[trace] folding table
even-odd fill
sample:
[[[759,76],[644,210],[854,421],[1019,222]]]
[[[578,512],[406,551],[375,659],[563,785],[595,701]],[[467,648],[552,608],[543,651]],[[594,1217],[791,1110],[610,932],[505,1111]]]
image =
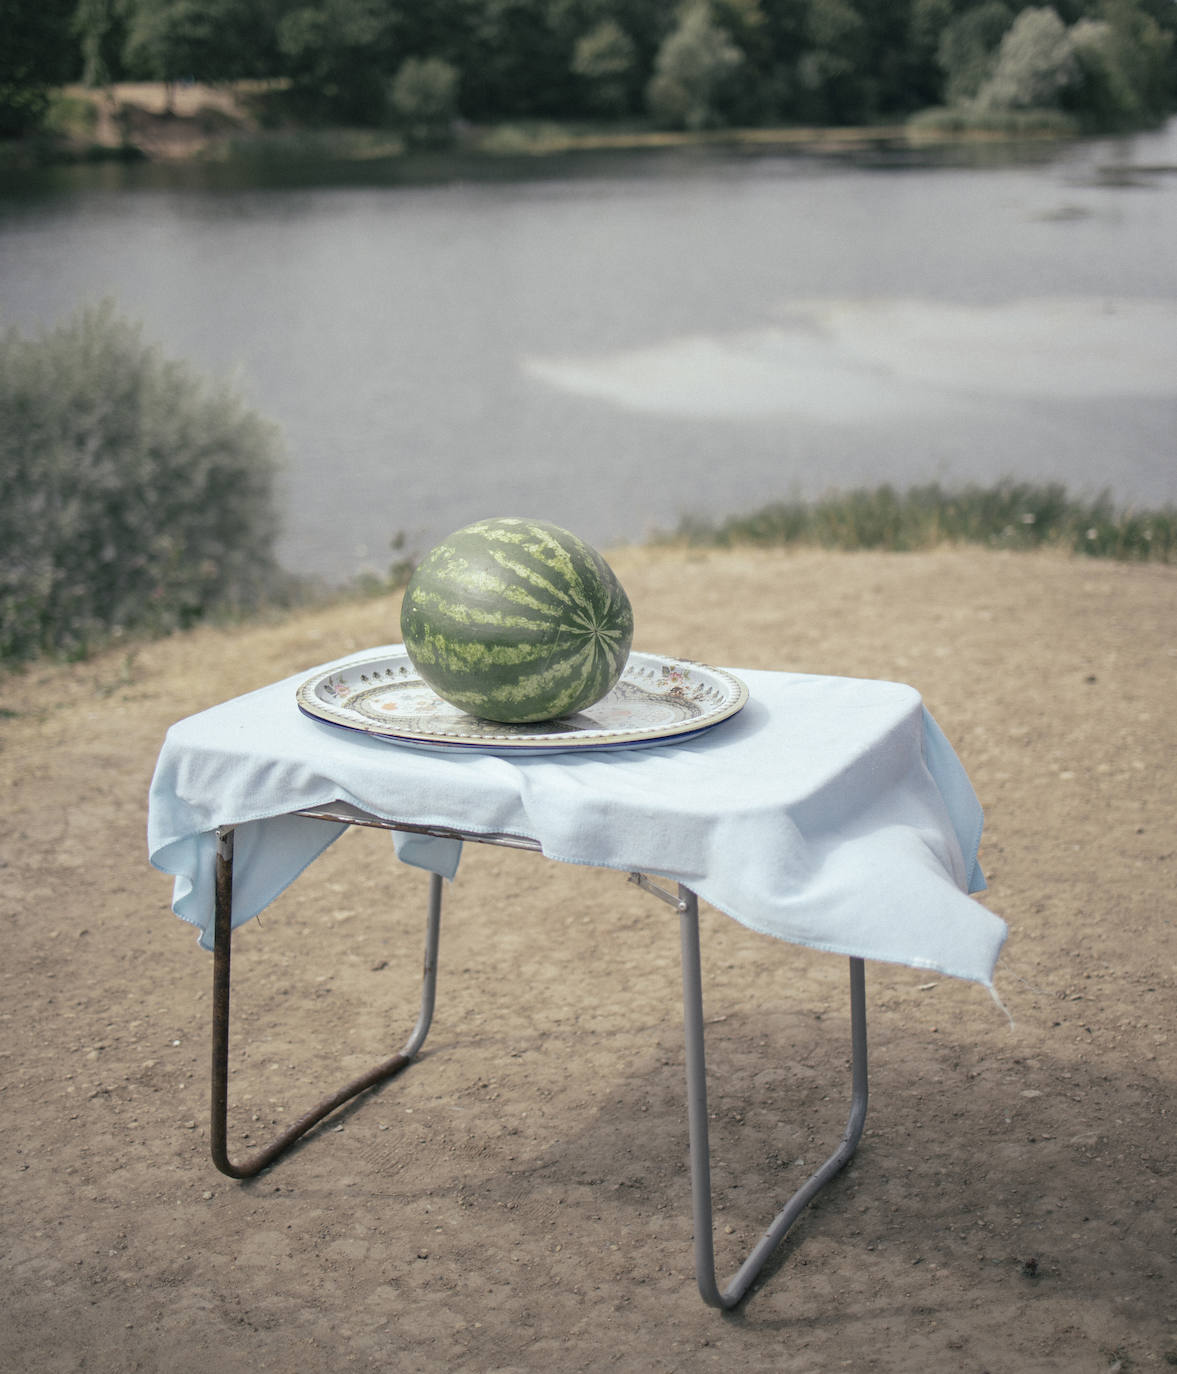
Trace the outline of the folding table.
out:
[[[985,887],[977,858],[983,818],[972,788],[951,747],[913,689],[896,683],[735,669],[750,691],[741,712],[697,736],[645,749],[507,757],[491,752],[423,752],[307,717],[295,702],[304,672],[180,721],[168,731],[152,781],[148,828],[150,861],[175,877],[172,909],[200,928],[200,944],[213,950],[212,1154],[219,1170],[238,1179],[256,1174],[338,1106],[402,1070],[421,1049],[433,1019],[443,884],[456,874],[464,841],[533,850],[558,861],[617,869],[679,913],[696,1277],[703,1301],[724,1309],[738,1304],[803,1207],[851,1158],[863,1130],[868,1098],[864,961],[872,957],[972,980],[990,988],[1005,923],[969,897]],[[253,1157],[235,1163],[229,1156],[226,1127],[232,930],[259,912],[352,824],[391,830],[400,860],[430,872],[423,984],[417,1021],[401,1051],[324,1100]],[[852,1061],[850,1114],[844,1136],[828,1159],[779,1211],[732,1280],[721,1288],[715,1273],[698,914],[700,897],[755,931],[849,957]],[[377,652],[370,650],[313,671],[340,670]]]

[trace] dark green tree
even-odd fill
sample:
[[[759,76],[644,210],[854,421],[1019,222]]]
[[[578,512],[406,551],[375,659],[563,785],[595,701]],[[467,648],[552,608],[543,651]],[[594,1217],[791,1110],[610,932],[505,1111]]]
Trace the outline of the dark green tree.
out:
[[[248,9],[237,0],[133,0],[128,15],[123,61],[127,77],[162,81],[167,89],[169,109],[174,84],[186,80],[214,83],[252,74],[256,69],[256,57],[247,38]]]
[[[803,118],[802,107],[805,96],[799,73],[799,61],[809,45],[807,34],[808,0],[759,0],[764,21],[756,41],[746,52],[749,73],[754,72],[758,87],[758,104],[765,122],[792,122]],[[752,98],[749,91],[743,98],[744,102]]]
[[[956,16],[956,8],[951,0],[912,0],[907,16],[907,47],[912,58],[917,61],[935,64],[937,51],[944,31]]]
[[[606,18],[579,38],[573,49],[572,72],[584,82],[587,104],[597,112],[608,115],[622,115],[631,109],[634,92],[637,57],[634,42],[616,19]]]
[[[432,0],[427,4],[417,0],[388,0],[386,11],[389,41],[396,52],[408,57],[440,56],[452,62],[463,52],[479,5],[479,0]]]
[[[464,108],[475,118],[555,116],[575,109],[580,90],[571,68],[575,37],[553,19],[563,19],[563,11],[553,11],[547,0],[482,0],[469,35],[469,57],[462,63]]]
[[[938,60],[944,75],[944,103],[951,105],[959,105],[973,98],[988,78],[995,66],[1001,41],[1014,19],[1014,11],[1002,0],[985,0],[980,4],[967,10],[943,29],[938,50]]]
[[[866,56],[859,98],[859,118],[865,121],[903,116],[938,101],[942,78],[936,58],[940,30],[952,15],[951,0],[902,0],[858,0],[858,8],[866,26]]]
[[[865,65],[869,50],[869,32],[864,16],[852,0],[809,0],[806,27],[806,46],[798,61],[798,74],[801,96],[801,115],[807,122],[836,124],[856,121],[863,117],[862,81],[866,74]]]
[[[286,13],[278,25],[278,49],[286,71],[306,108],[322,116],[365,124],[382,123],[386,113],[386,81],[393,64],[390,46],[390,15],[380,0],[328,0],[324,4],[297,8]]]
[[[1126,129],[1159,122],[1172,107],[1174,35],[1163,30],[1155,19],[1130,0],[1116,0],[1101,7],[1101,18],[1082,20],[1071,29],[1072,51],[1080,76],[1069,94],[1068,105],[1086,126],[1100,130]]]
[[[1177,6],[1170,3],[1160,11],[1168,26],[1163,28],[1161,19],[1148,12],[1146,5],[1135,0],[1104,0],[1100,8],[1102,17],[1111,29],[1116,59],[1134,91],[1139,122],[1156,123],[1173,110],[1177,97]]]
[[[72,30],[73,0],[0,0],[0,137],[17,136],[36,128],[47,112],[51,88],[77,76],[80,64],[78,49]]]
[[[766,6],[772,0],[712,0],[713,19],[740,52],[742,61],[722,90],[725,118],[734,125],[753,126],[778,122],[783,116],[777,81],[779,57],[774,45],[771,22]]]

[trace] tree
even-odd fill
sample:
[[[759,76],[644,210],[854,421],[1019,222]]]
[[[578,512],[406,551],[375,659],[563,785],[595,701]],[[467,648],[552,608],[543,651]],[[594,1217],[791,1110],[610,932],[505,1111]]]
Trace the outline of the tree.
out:
[[[1056,106],[1062,92],[1075,81],[1079,73],[1068,29],[1054,9],[1033,7],[1022,10],[1003,38],[993,72],[976,94],[978,108],[989,110],[1013,110]]]
[[[942,31],[938,49],[938,61],[945,77],[944,98],[948,105],[960,105],[973,98],[988,78],[995,64],[1001,40],[1013,21],[1013,11],[1001,0],[986,0],[949,23]]]
[[[713,18],[738,50],[742,59],[738,71],[738,80],[726,80],[723,87],[723,109],[727,121],[744,125],[756,125],[776,122],[781,115],[780,86],[778,79],[779,55],[774,47],[773,30],[764,0],[712,0]]]
[[[1098,129],[1132,128],[1160,121],[1172,106],[1173,89],[1172,64],[1174,38],[1132,0],[1111,0],[1101,6],[1101,19],[1080,21],[1071,30],[1072,51],[1079,70],[1079,80],[1068,94],[1077,113],[1088,126]]]
[[[73,22],[73,30],[79,41],[82,60],[82,82],[89,87],[103,87],[110,84],[121,67],[121,53],[126,41],[124,7],[115,0],[79,0]]]
[[[721,123],[720,100],[723,84],[743,61],[741,52],[714,20],[708,0],[692,0],[682,12],[678,23],[662,44],[656,57],[654,73],[647,90],[647,102],[653,116],[661,123],[693,130],[701,130]]]
[[[564,14],[554,11],[548,0],[479,0],[470,29],[468,55],[462,62],[464,108],[474,118],[554,116],[567,113],[577,102],[577,82],[571,69],[573,37],[567,33]]]
[[[942,35],[954,19],[954,7],[951,0],[913,0],[909,11],[907,25],[907,45],[918,61],[934,60]]]
[[[600,113],[615,115],[623,114],[629,109],[637,56],[633,40],[615,19],[607,18],[576,40],[570,69],[586,84],[588,102]]]
[[[71,36],[72,0],[4,0],[0,12],[0,137],[19,135],[38,127],[48,109],[50,89],[73,77],[76,48]]]
[[[442,58],[408,58],[398,70],[390,86],[389,98],[410,143],[422,146],[444,144],[452,140],[454,123],[458,114],[458,97],[459,73],[453,65]]]
[[[905,115],[939,100],[942,79],[935,55],[940,34],[953,15],[951,0],[913,0],[897,5],[891,0],[860,0],[859,7],[867,27],[865,77],[860,94],[862,116],[868,119]]]
[[[870,49],[868,28],[863,13],[849,0],[809,0],[807,19],[807,49],[798,61],[798,73],[803,94],[803,116],[813,122],[836,123],[873,117],[875,106],[868,59]]]
[[[123,58],[129,74],[164,82],[170,109],[173,85],[184,80],[215,82],[236,78],[250,69],[250,56],[241,26],[248,12],[237,0],[135,0],[129,15]]]
[[[285,15],[278,25],[278,48],[295,90],[312,110],[323,115],[366,124],[381,123],[386,111],[385,79],[389,66],[389,14],[380,0],[327,0],[326,4],[296,8]]]

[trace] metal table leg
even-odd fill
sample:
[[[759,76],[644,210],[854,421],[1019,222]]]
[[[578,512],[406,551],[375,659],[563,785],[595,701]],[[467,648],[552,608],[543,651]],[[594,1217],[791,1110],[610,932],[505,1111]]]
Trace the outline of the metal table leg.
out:
[[[848,1123],[838,1148],[785,1205],[726,1287],[720,1291],[715,1272],[711,1181],[697,895],[681,884],[676,896],[640,873],[631,873],[629,879],[674,907],[679,912],[682,951],[686,1074],[696,1275],[701,1297],[711,1306],[727,1310],[738,1304],[805,1206],[850,1160],[861,1136],[867,1111],[868,1093],[864,960],[850,958],[852,1054],[852,1100]],[[233,865],[233,828],[225,827],[217,831],[214,943],[211,1147],[214,1164],[221,1172],[237,1179],[251,1178],[275,1160],[313,1126],[346,1101],[400,1072],[420,1050],[430,1027],[435,1002],[442,878],[431,874],[422,998],[417,1023],[401,1052],[339,1090],[290,1126],[269,1146],[237,1165],[228,1158],[226,1140]],[[517,836],[464,835],[460,832],[387,823],[337,806],[303,813],[337,820],[539,850],[538,842]]]
[[[236,1179],[252,1178],[276,1159],[324,1117],[355,1096],[389,1079],[407,1066],[422,1047],[431,1023],[435,1000],[440,923],[442,878],[431,874],[422,993],[418,1020],[402,1051],[351,1082],[298,1119],[270,1145],[238,1164],[229,1160],[227,1146],[228,1063],[232,925],[232,897],[234,837],[232,827],[217,831],[214,943],[211,1119],[210,1137],[213,1162],[221,1172]]]
[[[680,885],[676,904],[681,926],[686,1066],[696,1274],[700,1294],[707,1304],[724,1309],[734,1307],[746,1294],[755,1278],[808,1202],[852,1157],[862,1132],[867,1111],[868,1091],[864,964],[861,958],[850,958],[852,1054],[852,1102],[847,1128],[837,1149],[785,1205],[724,1290],[718,1287],[715,1271],[709,1141],[697,895]],[[671,897],[647,882],[641,883],[665,898]]]

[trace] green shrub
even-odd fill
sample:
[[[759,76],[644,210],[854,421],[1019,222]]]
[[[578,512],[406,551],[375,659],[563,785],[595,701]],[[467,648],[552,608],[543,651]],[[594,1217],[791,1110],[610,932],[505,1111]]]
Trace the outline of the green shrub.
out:
[[[94,100],[66,93],[62,91],[57,91],[52,94],[43,122],[46,131],[53,134],[86,138],[93,136],[98,122],[98,108]]]
[[[272,555],[276,528],[272,486],[282,447],[276,428],[247,410],[232,388],[207,380],[143,342],[138,326],[118,317],[109,301],[32,340],[11,329],[0,337],[0,658],[14,662],[47,652],[76,657],[121,630],[161,633],[188,626],[215,611],[251,609],[280,593],[287,581]]]

